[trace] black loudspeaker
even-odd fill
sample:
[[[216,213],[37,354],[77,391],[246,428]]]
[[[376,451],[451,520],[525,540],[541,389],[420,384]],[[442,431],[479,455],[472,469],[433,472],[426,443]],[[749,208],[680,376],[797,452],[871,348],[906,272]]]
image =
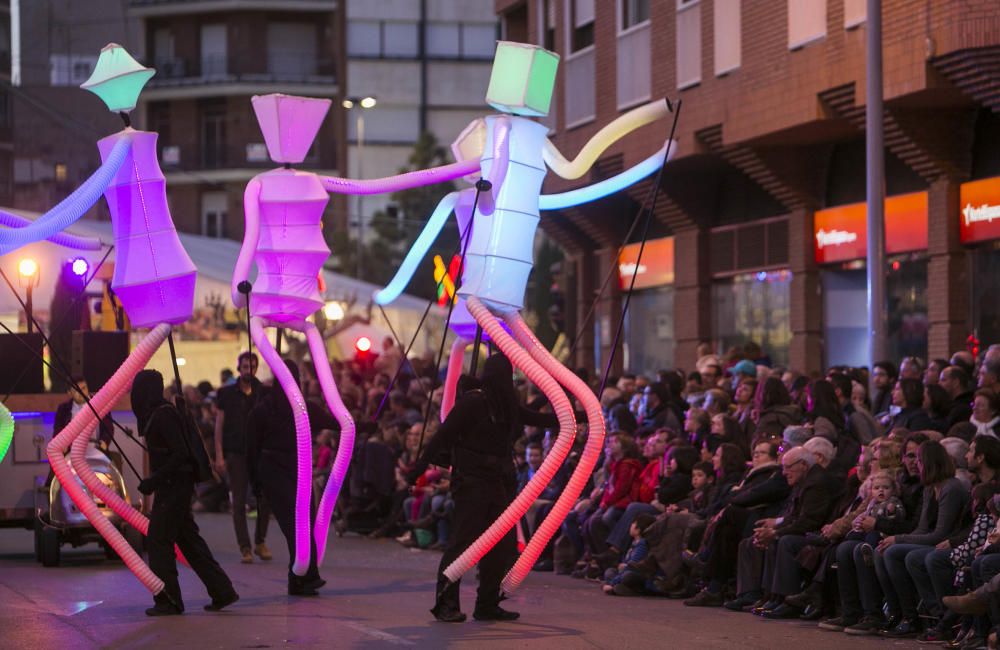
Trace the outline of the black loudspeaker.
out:
[[[72,332],[72,370],[74,375],[85,377],[91,395],[96,393],[125,361],[129,353],[129,333],[122,331],[105,332],[78,330]]]
[[[32,333],[0,334],[0,396],[8,394],[35,394],[44,392],[42,355],[43,343],[43,336],[36,332]]]

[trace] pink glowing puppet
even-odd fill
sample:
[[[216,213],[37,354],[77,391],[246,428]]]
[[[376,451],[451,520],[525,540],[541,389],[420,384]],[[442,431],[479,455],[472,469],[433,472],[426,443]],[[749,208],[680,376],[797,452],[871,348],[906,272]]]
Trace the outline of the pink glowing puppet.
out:
[[[127,128],[98,142],[103,163],[100,169],[67,199],[31,224],[0,231],[0,252],[6,252],[29,242],[47,238],[60,243],[67,241],[60,232],[81,217],[104,192],[111,214],[116,252],[112,286],[135,328],[151,329],[90,403],[103,418],[129,389],[133,379],[167,337],[173,325],[185,322],[192,314],[196,269],[179,242],[166,202],[165,181],[157,161],[156,133],[133,130],[126,114],[134,108],[140,89],[155,72],[138,64],[120,45],[110,44],[103,49],[92,76],[82,87],[99,95],[113,112],[121,113]],[[164,584],[147,566],[77,481],[78,476],[93,496],[102,501],[137,530],[147,535],[149,521],[99,480],[85,460],[88,441],[99,420],[93,410],[83,408],[47,446],[47,454],[54,472],[68,496],[153,595],[164,590]]]
[[[354,443],[355,424],[341,400],[326,357],[326,349],[321,334],[307,318],[323,306],[317,277],[330,252],[321,233],[321,219],[331,192],[354,194],[384,193],[457,178],[477,168],[478,164],[461,163],[384,179],[360,181],[322,176],[290,168],[305,157],[331,104],[329,100],[275,94],[253,97],[252,103],[272,160],[284,166],[256,176],[247,186],[244,201],[246,226],[245,235],[232,280],[232,301],[239,309],[247,306],[248,289],[252,339],[285,392],[293,409],[297,441],[297,474],[293,574],[304,576],[310,563],[310,518],[312,459],[310,429],[303,395],[266,335],[265,328],[270,326],[296,329],[306,335],[324,397],[341,429],[333,468],[319,504],[313,534],[319,566],[324,558],[330,519],[349,466]],[[251,290],[248,280],[254,261],[259,271]]]
[[[666,101],[656,101],[626,113],[599,131],[572,162],[566,160],[546,137],[547,126],[522,116],[544,116],[548,111],[559,56],[533,45],[499,42],[486,101],[501,113],[472,122],[451,148],[460,161],[474,157],[480,164],[479,174],[491,182],[490,189],[480,195],[473,215],[474,189],[450,194],[440,203],[392,282],[374,297],[382,305],[396,298],[452,210],[456,211],[460,233],[466,233],[469,220],[473,219],[467,247],[464,235],[465,262],[455,315],[459,316],[458,339],[453,347],[442,410],[454,403],[454,386],[461,369],[461,354],[474,328],[463,316],[463,298],[469,315],[520,371],[541,389],[557,413],[560,429],[555,443],[535,476],[489,529],[443,572],[450,581],[457,581],[515,525],[558,471],[570,451],[576,432],[575,414],[564,390],[568,390],[582,405],[589,421],[589,431],[584,451],[565,489],[503,582],[503,592],[512,593],[524,578],[579,496],[601,452],[605,433],[600,404],[590,388],[549,353],[533,334],[520,315],[527,279],[532,267],[534,235],[541,209],[555,209],[598,199],[640,179],[662,166],[670,147],[666,145],[648,159],[610,180],[559,195],[539,196],[547,166],[566,179],[580,178],[608,146],[629,132],[670,114]]]

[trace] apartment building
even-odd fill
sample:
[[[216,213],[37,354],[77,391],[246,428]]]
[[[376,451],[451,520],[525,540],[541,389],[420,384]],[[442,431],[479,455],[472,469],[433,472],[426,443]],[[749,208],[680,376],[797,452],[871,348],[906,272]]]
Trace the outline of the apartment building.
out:
[[[273,167],[249,100],[255,95],[281,93],[330,98],[334,103],[302,168],[326,174],[343,173],[345,157],[341,98],[344,75],[343,3],[336,0],[129,0],[129,16],[139,21],[142,43],[138,57],[158,71],[143,92],[140,118],[149,129],[159,132],[160,161],[166,177],[171,208],[178,230],[214,237],[242,240],[244,226],[242,200],[246,183],[256,174]],[[343,199],[335,196],[329,207],[325,233],[344,226],[334,218]]]
[[[504,35],[556,50],[562,57],[550,122],[557,147],[572,156],[595,132],[628,109],[657,98],[680,100],[677,157],[665,168],[644,258],[636,265],[639,236],[624,240],[635,213],[650,196],[651,180],[599,202],[543,215],[542,226],[568,253],[569,329],[585,331],[574,363],[598,368],[606,360],[632,268],[639,270],[619,366],[647,372],[674,365],[692,368],[697,343],[708,339],[721,351],[754,340],[776,362],[811,372],[833,363],[867,364],[865,284],[865,78],[866,2],[855,0],[495,0]],[[887,284],[891,354],[941,357],[974,341],[1000,343],[1000,251],[996,242],[1000,234],[1000,157],[995,146],[1000,130],[1000,97],[995,90],[1000,68],[1000,14],[990,0],[943,0],[921,3],[887,0],[882,3],[884,60]],[[588,177],[571,183],[549,176],[545,191],[559,191],[590,183],[632,166],[656,150],[669,133],[670,124],[656,124],[628,136],[604,153]],[[608,272],[621,276],[602,297],[593,321],[581,322]]]

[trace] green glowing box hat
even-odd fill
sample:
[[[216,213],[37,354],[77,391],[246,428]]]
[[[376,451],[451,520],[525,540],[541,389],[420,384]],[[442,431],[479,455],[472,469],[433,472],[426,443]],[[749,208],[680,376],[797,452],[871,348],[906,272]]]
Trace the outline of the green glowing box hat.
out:
[[[486,97],[486,102],[501,112],[527,116],[544,116],[548,114],[559,60],[558,55],[539,46],[506,41],[498,41],[489,85]]]
[[[101,50],[99,58],[92,74],[80,87],[99,96],[112,112],[129,112],[135,108],[139,94],[146,83],[155,74],[155,70],[142,66],[121,46],[115,43],[110,43]]]

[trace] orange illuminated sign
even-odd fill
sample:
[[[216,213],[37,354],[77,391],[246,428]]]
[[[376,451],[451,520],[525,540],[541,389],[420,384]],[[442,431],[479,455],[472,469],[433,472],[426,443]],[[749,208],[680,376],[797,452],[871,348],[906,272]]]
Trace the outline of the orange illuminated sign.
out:
[[[820,264],[853,260],[867,257],[867,207],[865,203],[855,203],[814,212],[814,238],[815,260]],[[890,197],[886,199],[884,208],[886,251],[889,255],[926,249],[928,240],[927,224],[928,216],[928,197],[926,191]]]
[[[960,238],[963,243],[968,243],[995,239],[1000,238],[1000,178],[991,178],[962,184],[960,190]]]
[[[674,237],[667,237],[647,241],[643,250],[641,260],[638,259],[640,244],[630,244],[623,247],[618,260],[619,278],[621,288],[626,289],[631,285],[633,273],[635,273],[635,289],[647,288],[670,284],[674,282]]]

